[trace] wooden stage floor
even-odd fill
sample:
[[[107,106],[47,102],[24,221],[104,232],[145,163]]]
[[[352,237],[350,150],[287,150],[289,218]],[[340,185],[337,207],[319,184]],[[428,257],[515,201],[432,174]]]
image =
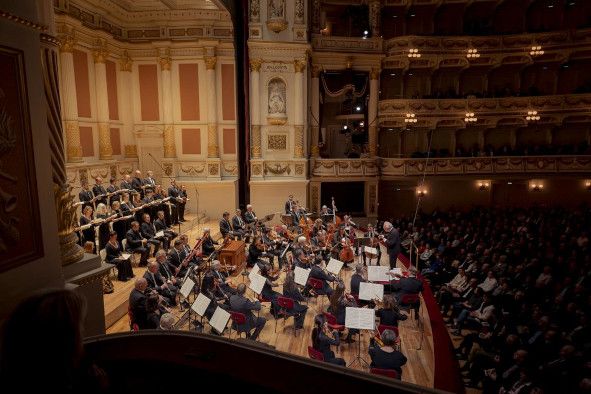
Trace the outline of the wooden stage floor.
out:
[[[430,323],[426,309],[422,301],[420,312],[420,316],[424,329],[419,331],[416,321],[409,319],[400,322],[401,351],[408,358],[408,362],[402,369],[402,381],[433,388],[434,364],[433,346]],[[311,334],[313,326],[314,316],[327,308],[329,300],[324,296],[322,300],[311,299],[305,320],[304,329],[298,330],[296,338],[293,332],[293,318],[288,319],[284,325],[282,318],[277,323],[277,333],[274,332],[275,322],[269,310],[268,303],[264,303],[260,315],[267,319],[267,323],[260,335],[258,341],[269,345],[282,352],[308,357],[307,348],[311,343]],[[133,287],[133,280],[123,283],[115,281],[115,292],[105,296],[105,307],[106,315],[117,307],[121,307],[122,302],[127,299]],[[190,222],[186,222],[181,230],[188,233],[191,245],[202,234],[203,228],[209,227],[215,239],[219,237],[218,221],[211,221],[204,224],[191,226]],[[355,343],[347,344],[343,342],[335,352],[338,357],[344,358],[348,365],[356,358],[358,351],[358,336]],[[108,319],[107,334],[129,331],[129,321],[127,315],[112,321]],[[360,354],[363,359],[369,363],[370,359],[367,352],[371,333],[363,331],[361,335],[361,347]],[[341,274],[348,291],[351,277],[353,270],[343,270]],[[351,368],[368,371],[365,366],[356,361]],[[145,268],[137,268],[133,270],[137,277],[144,274]],[[387,255],[383,249],[381,265],[388,265]],[[231,279],[237,284],[243,282],[243,276],[239,275]],[[179,318],[182,314],[178,308],[173,308],[173,313]],[[284,272],[277,282],[283,284]],[[210,327],[206,323],[204,332],[210,332]],[[181,329],[188,330],[189,326],[188,321]],[[275,289],[281,292],[282,285]],[[252,293],[249,289],[247,294],[252,297]],[[237,335],[233,331],[232,338]],[[403,267],[399,261],[398,266]],[[127,310],[127,302],[124,309]],[[247,276],[244,280],[248,281]]]

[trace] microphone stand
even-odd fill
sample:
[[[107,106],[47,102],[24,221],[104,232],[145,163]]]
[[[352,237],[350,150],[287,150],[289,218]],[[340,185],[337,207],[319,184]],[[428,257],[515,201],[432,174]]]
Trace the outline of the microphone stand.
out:
[[[166,175],[164,168],[161,164],[152,154],[148,152],[149,157],[156,163],[161,170],[162,172],[162,177],[166,177],[170,179],[172,178],[176,178],[174,176],[170,176]]]

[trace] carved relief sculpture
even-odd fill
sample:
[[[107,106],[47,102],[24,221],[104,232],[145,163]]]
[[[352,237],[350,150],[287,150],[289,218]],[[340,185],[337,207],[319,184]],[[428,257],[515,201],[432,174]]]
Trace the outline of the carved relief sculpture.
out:
[[[272,32],[278,33],[286,29],[288,25],[288,21],[287,23],[286,18],[285,8],[286,10],[285,0],[268,0],[267,5],[267,26]]]
[[[295,23],[299,24],[303,24],[304,22],[304,1],[302,0],[296,0],[295,2],[294,9]]]
[[[281,78],[274,78],[269,81],[268,88],[268,121],[272,124],[285,124],[287,119],[286,108],[286,84]]]
[[[256,22],[254,23],[260,22],[260,0],[250,0],[250,9],[249,16],[250,22]]]

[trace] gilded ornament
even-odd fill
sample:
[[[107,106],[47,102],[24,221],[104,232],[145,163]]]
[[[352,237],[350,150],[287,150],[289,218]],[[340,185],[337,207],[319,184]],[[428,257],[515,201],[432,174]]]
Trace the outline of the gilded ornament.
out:
[[[72,31],[59,37],[59,44],[60,52],[64,52],[69,53],[73,52],[74,47],[76,44],[75,32],[73,29]]]
[[[135,145],[125,145],[124,147],[125,157],[128,158],[137,158],[137,146]]]
[[[219,168],[217,164],[209,163],[208,166],[208,171],[210,176],[217,176],[219,173]]]
[[[205,56],[204,59],[206,65],[206,69],[209,70],[215,70],[217,59],[217,57],[213,56]]]
[[[120,70],[126,72],[131,72],[132,70],[132,66],[133,62],[129,55],[127,51],[124,51],[123,55],[120,59]]]
[[[260,72],[260,69],[263,63],[263,60],[261,59],[250,59],[249,65],[250,63],[250,68],[251,72]]]
[[[269,134],[267,137],[267,150],[283,151],[287,150],[287,135],[285,134]]]
[[[305,70],[306,64],[306,60],[296,59],[294,61],[294,69],[296,73],[301,73]]]
[[[266,26],[267,24],[268,29],[276,33],[279,33],[287,28],[288,24],[287,21],[283,20],[269,20],[271,21],[267,21]]]
[[[98,127],[99,133],[99,159],[104,160],[108,160],[112,159],[112,148],[110,136],[110,129],[108,123],[99,123]]]

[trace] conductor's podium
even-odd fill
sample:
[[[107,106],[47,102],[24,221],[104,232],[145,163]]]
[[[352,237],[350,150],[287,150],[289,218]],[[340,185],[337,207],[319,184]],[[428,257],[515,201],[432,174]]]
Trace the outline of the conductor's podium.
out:
[[[219,260],[222,265],[227,267],[230,266],[234,266],[236,267],[231,276],[237,276],[244,269],[244,265],[246,261],[245,254],[245,242],[241,241],[231,240],[220,250],[219,256]]]

